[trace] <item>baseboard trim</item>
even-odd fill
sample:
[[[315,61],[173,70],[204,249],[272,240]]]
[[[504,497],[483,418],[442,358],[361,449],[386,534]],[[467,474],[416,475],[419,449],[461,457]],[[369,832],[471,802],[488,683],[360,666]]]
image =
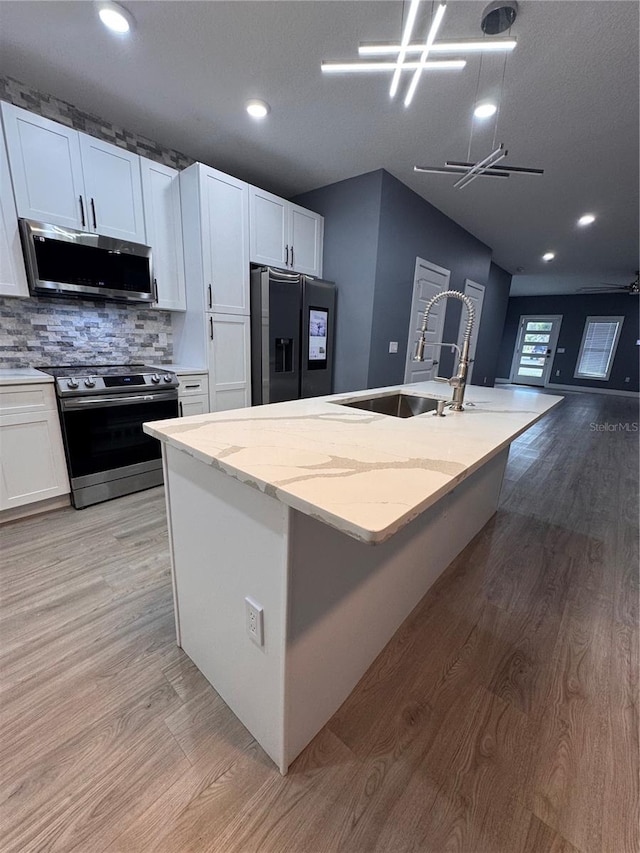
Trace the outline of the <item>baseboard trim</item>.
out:
[[[70,505],[70,494],[58,496],[17,507],[13,507],[0,511],[0,525],[31,516],[59,509]]]

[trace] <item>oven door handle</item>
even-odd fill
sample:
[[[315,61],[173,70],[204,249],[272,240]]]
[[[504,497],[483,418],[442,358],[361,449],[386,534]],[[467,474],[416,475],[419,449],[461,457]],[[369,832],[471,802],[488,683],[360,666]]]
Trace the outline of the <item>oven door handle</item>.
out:
[[[139,395],[103,396],[81,397],[61,400],[61,410],[66,411],[79,410],[87,408],[103,408],[116,406],[124,404],[140,405],[140,404],[178,399],[177,389],[172,391],[160,392],[151,394]]]

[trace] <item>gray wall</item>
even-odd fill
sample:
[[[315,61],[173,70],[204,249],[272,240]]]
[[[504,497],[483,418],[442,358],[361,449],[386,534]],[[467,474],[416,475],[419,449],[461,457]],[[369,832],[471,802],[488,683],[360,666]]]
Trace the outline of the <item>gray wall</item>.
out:
[[[324,273],[338,283],[338,316],[334,386],[336,391],[354,390],[403,382],[415,265],[418,256],[451,270],[450,288],[462,291],[467,277],[486,286],[485,299],[477,349],[474,383],[493,385],[499,344],[507,304],[510,275],[492,265],[490,249],[386,171],[379,170],[296,197],[293,201],[325,215]],[[457,341],[461,309],[459,301],[450,301],[445,320],[445,340]],[[453,357],[444,352],[441,361],[441,373],[453,370]],[[389,341],[398,341],[398,354],[388,353]]]
[[[376,171],[343,181],[296,197],[293,201],[325,216],[323,277],[338,284],[335,361],[334,359],[334,391],[339,392],[357,390],[367,387],[377,260],[382,172]]]
[[[577,387],[630,391],[639,391],[638,347],[635,342],[640,338],[638,307],[638,296],[622,294],[583,294],[550,296],[514,297],[509,300],[507,315],[500,351],[498,370],[501,378],[509,377],[520,317],[533,314],[563,315],[557,348],[565,349],[564,353],[556,352],[548,384],[573,385]],[[579,379],[573,378],[587,316],[624,316],[621,333],[610,375],[609,381]]]
[[[380,223],[368,381],[369,388],[403,382],[416,256],[451,270],[450,289],[463,291],[466,277],[482,284],[487,284],[491,259],[490,249],[390,174],[383,170]],[[443,340],[457,342],[461,304],[453,299],[447,309]],[[444,371],[453,369],[453,359],[443,350],[441,364]],[[389,340],[399,341],[398,354],[388,354]]]

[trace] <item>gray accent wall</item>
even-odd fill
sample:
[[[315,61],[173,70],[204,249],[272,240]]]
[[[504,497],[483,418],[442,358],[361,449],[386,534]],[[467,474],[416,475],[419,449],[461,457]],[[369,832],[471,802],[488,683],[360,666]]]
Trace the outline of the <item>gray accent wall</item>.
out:
[[[324,278],[337,283],[336,344],[334,366],[334,391],[340,392],[367,388],[376,278],[381,194],[383,172],[377,171],[343,181],[299,196],[293,201],[324,216]]]
[[[611,294],[578,294],[551,296],[526,296],[510,298],[499,356],[498,376],[505,379],[509,378],[520,318],[527,315],[562,315],[562,320],[556,352],[548,385],[569,385],[584,389],[599,389],[629,391],[639,391],[639,349],[636,343],[640,338],[639,319],[639,297],[623,293]],[[573,378],[587,316],[623,316],[624,320],[610,375],[609,381]]]
[[[450,289],[463,290],[467,277],[486,286],[485,299],[476,356],[474,383],[493,385],[500,338],[507,304],[510,275],[491,263],[492,250],[385,170],[379,170],[298,196],[294,201],[325,216],[324,275],[338,284],[338,315],[334,385],[337,392],[402,383],[404,374],[416,256],[451,270]],[[445,318],[445,340],[457,341],[462,303],[451,299]],[[454,358],[447,353],[443,354],[440,373],[453,372]],[[398,341],[398,353],[388,353],[390,341]]]

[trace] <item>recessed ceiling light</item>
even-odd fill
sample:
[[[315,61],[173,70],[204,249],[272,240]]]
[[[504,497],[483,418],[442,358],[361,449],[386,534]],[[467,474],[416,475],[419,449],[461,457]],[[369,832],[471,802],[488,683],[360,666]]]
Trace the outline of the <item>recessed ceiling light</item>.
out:
[[[496,113],[497,109],[497,104],[490,102],[485,102],[477,105],[474,111],[474,116],[479,119],[483,119],[488,118],[492,116]]]
[[[248,114],[254,118],[260,119],[266,117],[270,111],[270,107],[268,103],[260,99],[252,99],[247,101],[245,106]]]
[[[102,0],[98,4],[98,12],[100,19],[105,26],[112,31],[118,34],[126,34],[133,28],[134,20],[130,12],[117,3],[110,0]]]
[[[595,220],[595,215],[591,214],[585,214],[578,219],[578,226],[586,226],[592,224]]]
[[[555,257],[555,253],[553,252],[545,252],[547,253],[543,254],[542,259],[543,261],[548,262],[552,261]]]

